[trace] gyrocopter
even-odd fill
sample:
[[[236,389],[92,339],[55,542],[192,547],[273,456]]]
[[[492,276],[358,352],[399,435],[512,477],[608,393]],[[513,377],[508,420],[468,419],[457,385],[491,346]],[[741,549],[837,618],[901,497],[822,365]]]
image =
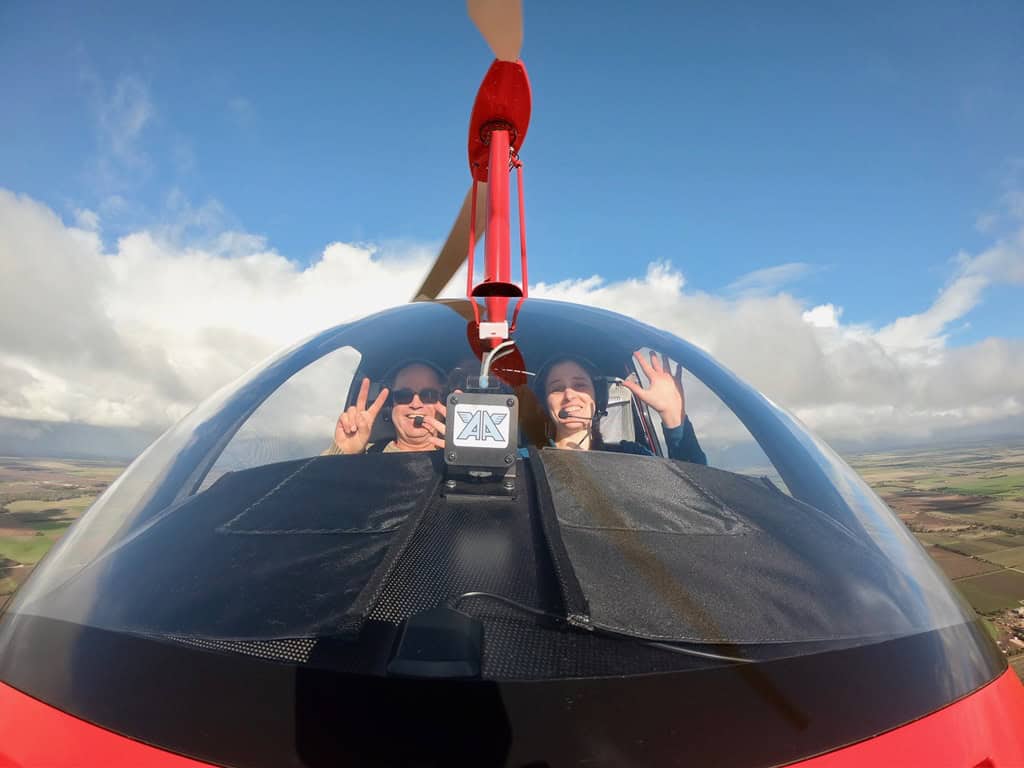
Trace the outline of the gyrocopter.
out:
[[[357,765],[474,766],[945,766],[989,768],[1024,765],[1024,689],[976,617],[898,519],[850,468],[800,423],[687,341],[631,319],[594,308],[529,298],[521,152],[530,118],[530,85],[520,56],[522,25],[519,2],[469,0],[470,15],[497,57],[484,77],[471,114],[467,151],[472,185],[440,256],[410,304],[331,328],[291,347],[207,399],[139,456],[46,556],[0,617],[0,768],[112,766],[277,768]],[[709,463],[686,405],[683,381],[707,389],[750,434],[772,465],[760,477]],[[312,371],[327,372],[335,408],[315,447],[267,452],[238,450],[285,390],[295,392],[282,423],[298,425],[314,392]],[[512,172],[517,176],[520,283],[511,275]],[[465,299],[436,298],[465,261],[469,261]],[[477,282],[473,248],[483,236],[484,276]]]

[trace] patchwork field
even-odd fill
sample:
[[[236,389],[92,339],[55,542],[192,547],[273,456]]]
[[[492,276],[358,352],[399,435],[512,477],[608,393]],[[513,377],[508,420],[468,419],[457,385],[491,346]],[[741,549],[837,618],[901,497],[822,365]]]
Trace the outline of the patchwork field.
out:
[[[0,457],[0,606],[29,575],[34,566],[68,527],[122,471],[123,465],[96,461],[46,460]]]
[[[951,579],[963,578],[1001,570],[1001,566],[938,547],[932,547],[927,551]]]
[[[850,462],[912,531],[980,615],[984,615],[998,644],[1006,651],[1015,670],[1024,680],[1024,614],[1018,613],[1024,605],[1024,443],[1008,446],[878,454],[851,457]]]
[[[990,613],[1019,606],[1024,597],[1024,571],[1013,570],[1024,567],[1024,444],[1009,446],[876,454],[851,457],[851,463],[882,497],[926,547],[935,560],[966,594],[979,613]]]
[[[1004,566],[1014,568],[1024,568],[1024,547],[1014,547],[1006,549],[999,550],[985,554],[984,558],[989,561]]]
[[[956,581],[956,585],[967,598],[976,611],[983,614],[995,613],[1019,605],[1024,593],[1024,572],[1006,568],[982,575],[963,578]]]

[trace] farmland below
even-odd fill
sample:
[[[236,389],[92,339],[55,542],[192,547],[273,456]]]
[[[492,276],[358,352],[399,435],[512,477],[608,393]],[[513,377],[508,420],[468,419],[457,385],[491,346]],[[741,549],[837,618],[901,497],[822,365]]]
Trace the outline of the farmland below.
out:
[[[1024,676],[1024,442],[1010,445],[864,454],[845,457],[903,521],[985,621],[1017,672]],[[125,465],[111,462],[0,457],[0,606],[9,598],[62,533],[121,472]]]
[[[984,617],[991,632],[1024,680],[1024,443],[1012,445],[885,453],[852,456],[847,459],[904,522],[979,614]]]
[[[34,566],[69,527],[108,485],[118,477],[124,468],[123,464],[94,461],[35,459],[0,457],[0,606],[29,575]]]

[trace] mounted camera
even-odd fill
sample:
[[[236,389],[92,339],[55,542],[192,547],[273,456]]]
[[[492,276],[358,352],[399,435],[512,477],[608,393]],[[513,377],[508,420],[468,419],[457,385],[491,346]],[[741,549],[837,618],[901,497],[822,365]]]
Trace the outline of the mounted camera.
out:
[[[496,382],[483,370],[480,377],[472,382],[477,387],[450,394],[447,400],[448,427],[445,439],[446,489],[448,493],[467,493],[475,495],[514,495],[516,488],[516,464],[518,445],[519,402],[515,395],[501,391]]]

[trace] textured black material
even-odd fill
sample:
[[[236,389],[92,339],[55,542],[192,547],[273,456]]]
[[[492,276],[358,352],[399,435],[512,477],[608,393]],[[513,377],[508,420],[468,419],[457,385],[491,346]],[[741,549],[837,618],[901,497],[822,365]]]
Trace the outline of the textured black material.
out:
[[[184,636],[158,636],[155,640],[169,640],[207,650],[241,654],[269,660],[299,664],[308,662],[317,640],[308,638],[299,638],[284,640],[256,641],[232,641],[214,640]]]
[[[440,607],[419,613],[407,619],[403,624],[398,647],[388,667],[388,673],[399,675],[434,678],[466,678],[479,677],[482,652],[483,627],[479,620],[466,614],[447,607]]]
[[[441,498],[429,507],[392,570],[370,615],[372,627],[396,626],[410,616],[441,605],[470,591],[492,592],[536,608],[564,616],[567,612],[538,513],[538,500],[532,490],[542,480],[524,463],[519,468],[523,492],[515,499]],[[459,602],[459,610],[480,618],[484,625],[483,677],[493,679],[545,679],[573,676],[604,676],[707,667],[708,662],[567,627],[563,622],[547,621],[484,598],[468,598]],[[346,655],[364,647],[367,638],[361,637],[358,647],[342,649]],[[317,656],[328,659],[326,644],[320,643]]]
[[[447,497],[427,510],[370,614],[373,619],[397,623],[420,611],[438,606],[449,599],[471,591],[492,591],[530,605],[561,608],[557,587],[552,581],[544,549],[536,546],[541,542],[532,520],[528,492],[514,499]],[[472,609],[471,601],[458,607],[462,610]],[[512,609],[502,608],[503,613],[511,615]]]
[[[588,603],[592,625],[652,640],[716,643],[779,643],[891,637],[915,631],[900,610],[897,590],[905,588],[890,562],[865,542],[819,511],[768,488],[754,479],[693,464],[638,456],[592,452],[548,450],[540,453],[565,549]]]
[[[281,663],[74,625],[22,614],[0,619],[0,680],[65,712],[144,742],[209,762],[241,768],[333,768],[337,766],[613,766],[713,766],[729,768],[782,765],[881,733],[930,713],[979,688],[1006,670],[1006,661],[979,625],[963,625],[882,643],[749,665],[705,665],[682,672],[598,678],[574,677],[538,682],[508,682],[387,678]]]
[[[589,609],[581,587],[573,569],[559,527],[558,520],[553,504],[551,489],[537,450],[531,447],[529,451],[529,461],[536,494],[536,513],[553,570],[562,598],[567,617],[589,619]]]
[[[52,604],[69,616],[81,613],[80,606],[92,603],[88,623],[98,626],[126,627],[139,632],[209,640],[256,641],[355,633],[361,625],[372,597],[440,483],[440,457],[433,454],[379,454],[355,456],[332,456],[290,462],[224,475],[208,490],[173,509],[124,544],[114,557],[101,558],[52,596]],[[96,592],[104,596],[103,601],[91,601]]]
[[[688,471],[683,464],[665,461],[652,461],[592,454],[598,458],[581,460],[567,451],[553,450],[543,452],[541,459],[554,495],[559,526],[607,532],[644,532],[690,536],[712,536],[743,535],[760,532],[747,516],[734,511],[704,485],[692,471]],[[611,490],[625,492],[615,499],[614,509],[608,509],[607,499],[596,494],[606,494]],[[590,490],[592,475],[609,471],[612,473],[601,478],[600,489]]]
[[[340,456],[312,458],[301,462],[269,490],[259,495],[217,529],[219,533],[260,535],[291,534],[374,534],[395,532],[422,504],[436,482],[437,470],[429,460],[432,454],[420,454],[414,457],[354,457]],[[213,496],[234,498],[235,503],[253,496],[249,486],[253,472],[245,471],[224,476],[210,490]],[[205,497],[199,496],[197,502],[202,504]]]

